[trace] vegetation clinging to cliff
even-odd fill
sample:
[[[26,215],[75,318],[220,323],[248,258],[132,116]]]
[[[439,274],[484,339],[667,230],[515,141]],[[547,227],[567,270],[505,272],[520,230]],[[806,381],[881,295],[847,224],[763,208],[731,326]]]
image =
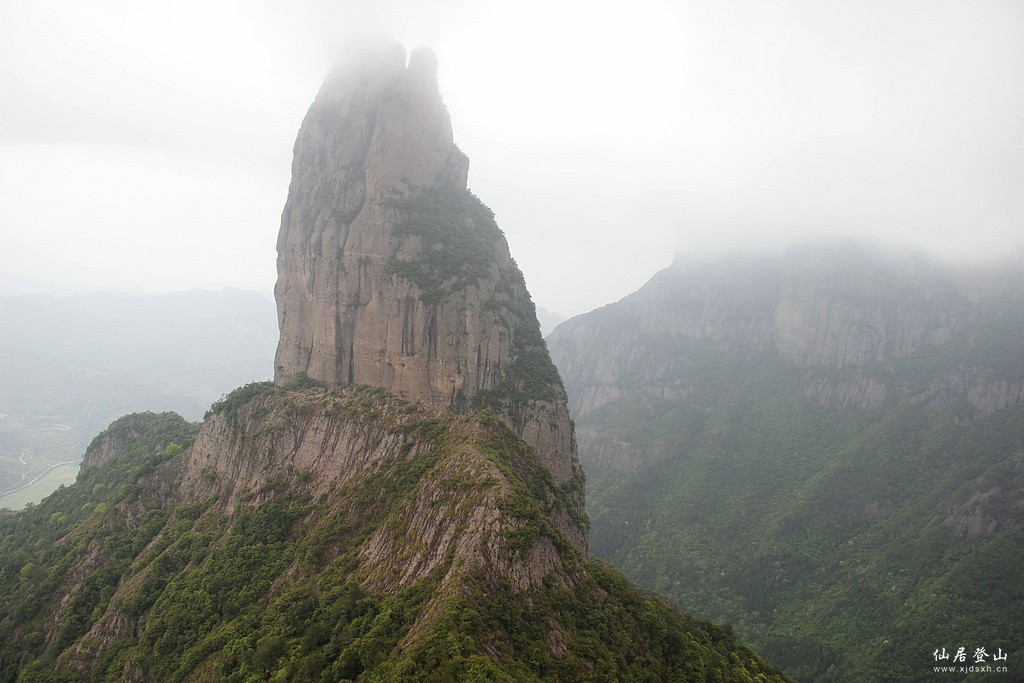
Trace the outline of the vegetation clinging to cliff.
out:
[[[412,190],[409,196],[391,200],[390,206],[399,210],[401,218],[391,234],[398,237],[415,237],[421,240],[421,249],[414,259],[392,258],[388,266],[394,274],[417,285],[425,302],[436,303],[446,295],[459,290],[492,274],[502,234],[494,219],[493,213],[470,190],[448,187],[425,187]]]
[[[209,499],[185,504],[174,495],[182,466],[180,437],[158,450],[146,433],[135,433],[123,454],[27,513],[0,515],[0,668],[3,681],[114,680],[129,671],[157,680],[411,681],[628,681],[669,680],[781,681],[786,680],[717,626],[677,614],[652,597],[633,590],[615,573],[594,563],[571,565],[572,580],[563,574],[525,592],[483,567],[465,574],[417,636],[412,630],[440,594],[440,581],[461,560],[451,553],[429,575],[393,593],[369,591],[360,547],[384,525],[407,529],[406,506],[429,481],[454,502],[498,486],[513,493],[504,513],[512,525],[497,542],[513,554],[526,550],[531,539],[514,535],[531,524],[569,556],[573,553],[549,522],[550,505],[559,505],[550,476],[508,426],[489,414],[443,416],[369,388],[285,392],[278,398],[254,389],[246,402],[235,396],[232,409],[247,422],[254,412],[268,420],[350,419],[412,441],[397,462],[320,496],[302,473],[274,478],[230,508]],[[467,447],[497,465],[505,484],[472,468],[448,471],[462,461]],[[435,515],[453,509],[446,499],[433,501]],[[114,485],[128,471],[133,482]],[[100,627],[100,640],[84,636]]]

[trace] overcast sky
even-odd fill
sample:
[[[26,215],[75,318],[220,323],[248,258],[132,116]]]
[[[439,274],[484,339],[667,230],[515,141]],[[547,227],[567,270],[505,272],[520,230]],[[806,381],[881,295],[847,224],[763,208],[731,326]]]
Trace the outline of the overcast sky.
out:
[[[427,43],[440,55],[439,79],[459,144],[471,159],[470,188],[494,210],[538,304],[565,315],[578,314],[631,293],[680,250],[688,255],[742,248],[778,248],[806,238],[853,237],[923,248],[945,257],[1022,257],[1024,245],[1024,4],[1018,0],[725,1],[597,3],[520,0],[505,2],[380,2],[290,1],[0,0],[0,293],[97,289],[152,292],[233,286],[270,291],[276,278],[274,245],[288,186],[291,149],[301,119],[345,36],[358,32],[389,33],[410,48]]]

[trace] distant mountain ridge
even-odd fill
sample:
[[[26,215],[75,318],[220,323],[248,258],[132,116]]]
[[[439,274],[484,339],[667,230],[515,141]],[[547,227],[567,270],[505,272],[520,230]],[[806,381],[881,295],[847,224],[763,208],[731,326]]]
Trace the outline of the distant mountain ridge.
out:
[[[1016,269],[957,271],[915,256],[844,245],[818,245],[768,257],[739,257],[671,265],[630,297],[565,322],[547,338],[549,349],[566,382],[587,478],[593,552],[641,583],[673,597],[685,609],[730,622],[764,654],[801,680],[931,680],[931,653],[950,641],[989,641],[1011,655],[1006,681],[1020,675],[1024,632],[1014,613],[1024,600],[1024,369],[1024,275]]]
[[[199,289],[155,295],[138,295],[100,292],[61,297],[34,294],[0,299],[0,317],[5,331],[3,345],[95,371],[137,376],[159,383],[205,407],[231,388],[265,376],[268,350],[271,356],[278,336],[273,302],[255,291],[225,288],[216,291]]]
[[[559,325],[567,319],[560,314],[548,310],[539,305],[536,307],[537,315],[541,330],[542,335],[545,337]]]
[[[695,263],[678,262],[655,275],[644,287],[624,299],[566,322],[546,340],[566,381],[574,416],[581,418],[608,403],[633,395],[675,401],[694,389],[688,382],[687,365],[695,362],[684,347],[748,359],[763,355],[793,365],[807,398],[839,413],[882,409],[902,402],[936,403],[965,399],[980,416],[1024,402],[1024,337],[1019,326],[1024,313],[1023,275],[1015,269],[987,273],[945,268],[916,254],[892,254],[861,245],[811,245],[776,256],[727,258]]]
[[[73,296],[25,295],[0,300],[0,408],[0,493],[32,479],[54,462],[78,460],[92,437],[118,416],[138,410],[175,411],[191,419],[199,419],[214,400],[241,384],[268,377],[277,336],[274,304],[256,292],[226,288],[218,291],[196,290],[158,295],[131,295],[100,292]]]

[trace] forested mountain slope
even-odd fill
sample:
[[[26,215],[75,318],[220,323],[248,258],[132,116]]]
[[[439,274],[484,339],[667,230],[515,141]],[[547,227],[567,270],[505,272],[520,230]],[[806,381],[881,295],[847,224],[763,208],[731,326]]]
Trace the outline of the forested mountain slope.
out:
[[[1014,270],[960,273],[920,258],[845,246],[814,246],[777,256],[674,264],[628,298],[562,324],[547,340],[565,380],[577,424],[581,460],[587,473],[592,553],[622,568],[631,578],[676,600],[683,609],[729,622],[764,655],[804,681],[932,680],[935,651],[986,648],[990,667],[993,653],[1009,655],[1003,680],[1019,680],[1024,627],[1024,439],[1024,278]]]
[[[572,496],[556,485],[531,448],[489,412],[459,415],[394,398],[379,388],[289,391],[266,384],[246,386],[216,406],[200,430],[172,414],[127,416],[112,425],[90,446],[79,481],[26,512],[0,514],[0,680],[17,681],[345,681],[704,681],[783,681],[782,677],[718,626],[680,614],[627,584],[615,571],[580,556],[555,526],[556,511],[572,508]]]

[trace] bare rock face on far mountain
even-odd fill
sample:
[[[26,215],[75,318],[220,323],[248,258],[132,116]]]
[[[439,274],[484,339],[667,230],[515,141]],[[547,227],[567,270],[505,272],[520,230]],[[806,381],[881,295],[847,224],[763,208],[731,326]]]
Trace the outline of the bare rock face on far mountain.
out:
[[[308,378],[334,388],[359,383],[383,388],[397,396],[457,410],[491,407],[530,445],[558,484],[579,489],[577,517],[582,519],[582,479],[564,390],[541,337],[534,306],[492,212],[467,190],[468,158],[455,146],[449,116],[437,88],[437,57],[425,47],[412,51],[407,62],[401,45],[386,43],[357,53],[327,79],[305,118],[295,144],[292,179],[278,243],[278,281],[275,289],[281,333],[275,366],[275,382],[284,385]],[[586,550],[586,530],[565,518],[563,530],[581,554]]]
[[[577,419],[634,392],[655,400],[676,400],[694,391],[694,360],[685,355],[694,348],[748,359],[759,356],[783,359],[798,371],[805,395],[826,408],[842,413],[878,409],[906,401],[922,403],[964,398],[982,415],[1024,402],[1024,379],[951,360],[957,352],[982,342],[1003,349],[1002,339],[1020,348],[1012,327],[1020,315],[1019,275],[973,277],[914,255],[887,253],[853,245],[811,245],[779,255],[756,258],[733,257],[690,263],[679,261],[655,275],[646,285],[628,297],[562,324],[548,340],[569,390]],[[907,379],[905,369],[916,364],[942,371]]]

